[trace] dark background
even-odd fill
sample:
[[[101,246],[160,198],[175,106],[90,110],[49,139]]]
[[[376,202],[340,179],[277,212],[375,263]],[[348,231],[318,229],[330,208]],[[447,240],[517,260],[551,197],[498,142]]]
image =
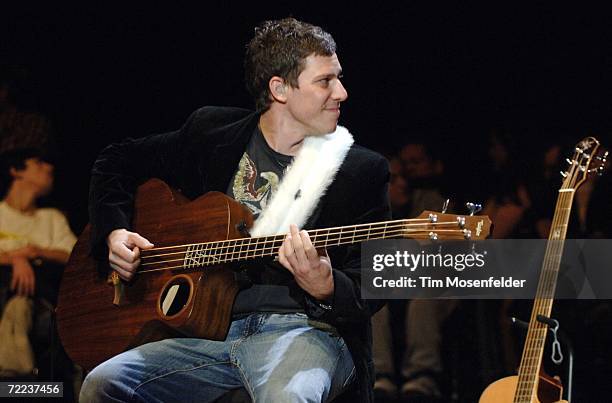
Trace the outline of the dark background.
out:
[[[540,152],[539,145],[551,139],[575,144],[582,136],[594,134],[606,143],[612,125],[611,80],[610,13],[604,9],[537,3],[526,6],[433,4],[371,5],[309,3],[304,5],[243,5],[218,2],[194,8],[115,5],[104,8],[62,8],[34,6],[3,6],[0,39],[3,64],[23,66],[30,72],[19,101],[29,109],[41,111],[52,120],[62,155],[55,194],[56,203],[67,210],[77,231],[84,225],[88,172],[100,148],[121,138],[171,130],[180,126],[191,112],[202,105],[252,105],[243,83],[242,56],[255,25],[264,20],[290,15],[322,26],[335,36],[349,94],[340,122],[354,133],[358,142],[387,154],[400,143],[415,136],[429,138],[448,163],[448,178],[460,191],[463,182],[477,180],[481,168],[478,164],[491,128],[503,129],[517,144],[519,161]]]
[[[527,181],[533,173],[529,170],[546,145],[555,142],[571,146],[587,135],[596,135],[606,146],[612,144],[612,78],[611,13],[604,8],[536,2],[527,5],[414,3],[372,5],[308,2],[278,5],[208,2],[197,8],[182,8],[166,2],[167,6],[129,6],[119,3],[99,8],[4,4],[0,10],[0,63],[4,66],[18,66],[29,72],[17,97],[21,108],[40,112],[51,119],[61,156],[57,164],[57,187],[48,202],[66,211],[77,234],[87,222],[87,192],[90,167],[103,146],[129,136],[135,137],[177,129],[191,112],[202,105],[229,105],[252,107],[243,83],[242,59],[245,45],[259,21],[290,15],[321,26],[335,37],[349,97],[342,110],[341,123],[349,128],[358,142],[388,155],[408,139],[428,139],[446,163],[446,184],[462,198],[469,198],[473,189],[488,187],[484,163],[489,135],[494,128],[512,141],[515,161]],[[459,325],[468,341],[482,323]],[[610,389],[610,383],[594,385],[594,390]],[[466,374],[473,372],[466,357]]]

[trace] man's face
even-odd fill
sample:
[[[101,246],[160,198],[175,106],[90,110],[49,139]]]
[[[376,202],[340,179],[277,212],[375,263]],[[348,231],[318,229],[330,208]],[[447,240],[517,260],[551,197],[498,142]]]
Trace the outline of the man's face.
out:
[[[320,56],[312,54],[304,60],[304,69],[298,77],[298,88],[287,87],[287,109],[292,122],[290,124],[305,135],[323,135],[335,131],[340,114],[340,103],[348,98],[347,92],[340,80],[342,69],[336,54],[329,56]]]
[[[25,168],[23,169],[14,171],[15,180],[19,180],[35,188],[37,195],[41,196],[49,193],[52,189],[54,176],[53,175],[53,165],[38,158],[30,158],[25,161]]]

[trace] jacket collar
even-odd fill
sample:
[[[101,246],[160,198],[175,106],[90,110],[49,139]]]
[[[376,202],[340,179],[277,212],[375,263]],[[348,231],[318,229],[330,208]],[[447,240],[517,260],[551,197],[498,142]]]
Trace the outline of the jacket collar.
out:
[[[212,135],[217,135],[228,140],[224,143],[218,144],[212,152],[205,170],[206,177],[204,183],[207,191],[216,191],[225,192],[253,133],[259,121],[260,112],[253,112],[241,119],[228,125],[215,129]]]

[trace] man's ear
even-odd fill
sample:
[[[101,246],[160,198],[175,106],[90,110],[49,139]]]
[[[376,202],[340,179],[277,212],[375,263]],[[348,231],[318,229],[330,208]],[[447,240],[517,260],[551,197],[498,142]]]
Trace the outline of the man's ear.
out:
[[[275,76],[269,80],[269,89],[272,99],[277,102],[285,104],[287,100],[287,93],[286,95],[287,90],[285,81],[281,77]]]

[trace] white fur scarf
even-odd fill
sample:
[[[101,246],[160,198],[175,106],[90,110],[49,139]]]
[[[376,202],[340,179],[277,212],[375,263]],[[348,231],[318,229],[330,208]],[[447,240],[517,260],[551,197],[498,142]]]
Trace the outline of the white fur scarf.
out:
[[[250,232],[252,236],[264,236],[289,233],[289,224],[295,224],[301,229],[313,212],[319,200],[324,194],[334,178],[348,151],[354,140],[346,128],[338,125],[335,132],[322,136],[309,136],[305,138],[302,147],[292,163],[287,169],[277,191],[272,197],[271,201],[260,215]]]

